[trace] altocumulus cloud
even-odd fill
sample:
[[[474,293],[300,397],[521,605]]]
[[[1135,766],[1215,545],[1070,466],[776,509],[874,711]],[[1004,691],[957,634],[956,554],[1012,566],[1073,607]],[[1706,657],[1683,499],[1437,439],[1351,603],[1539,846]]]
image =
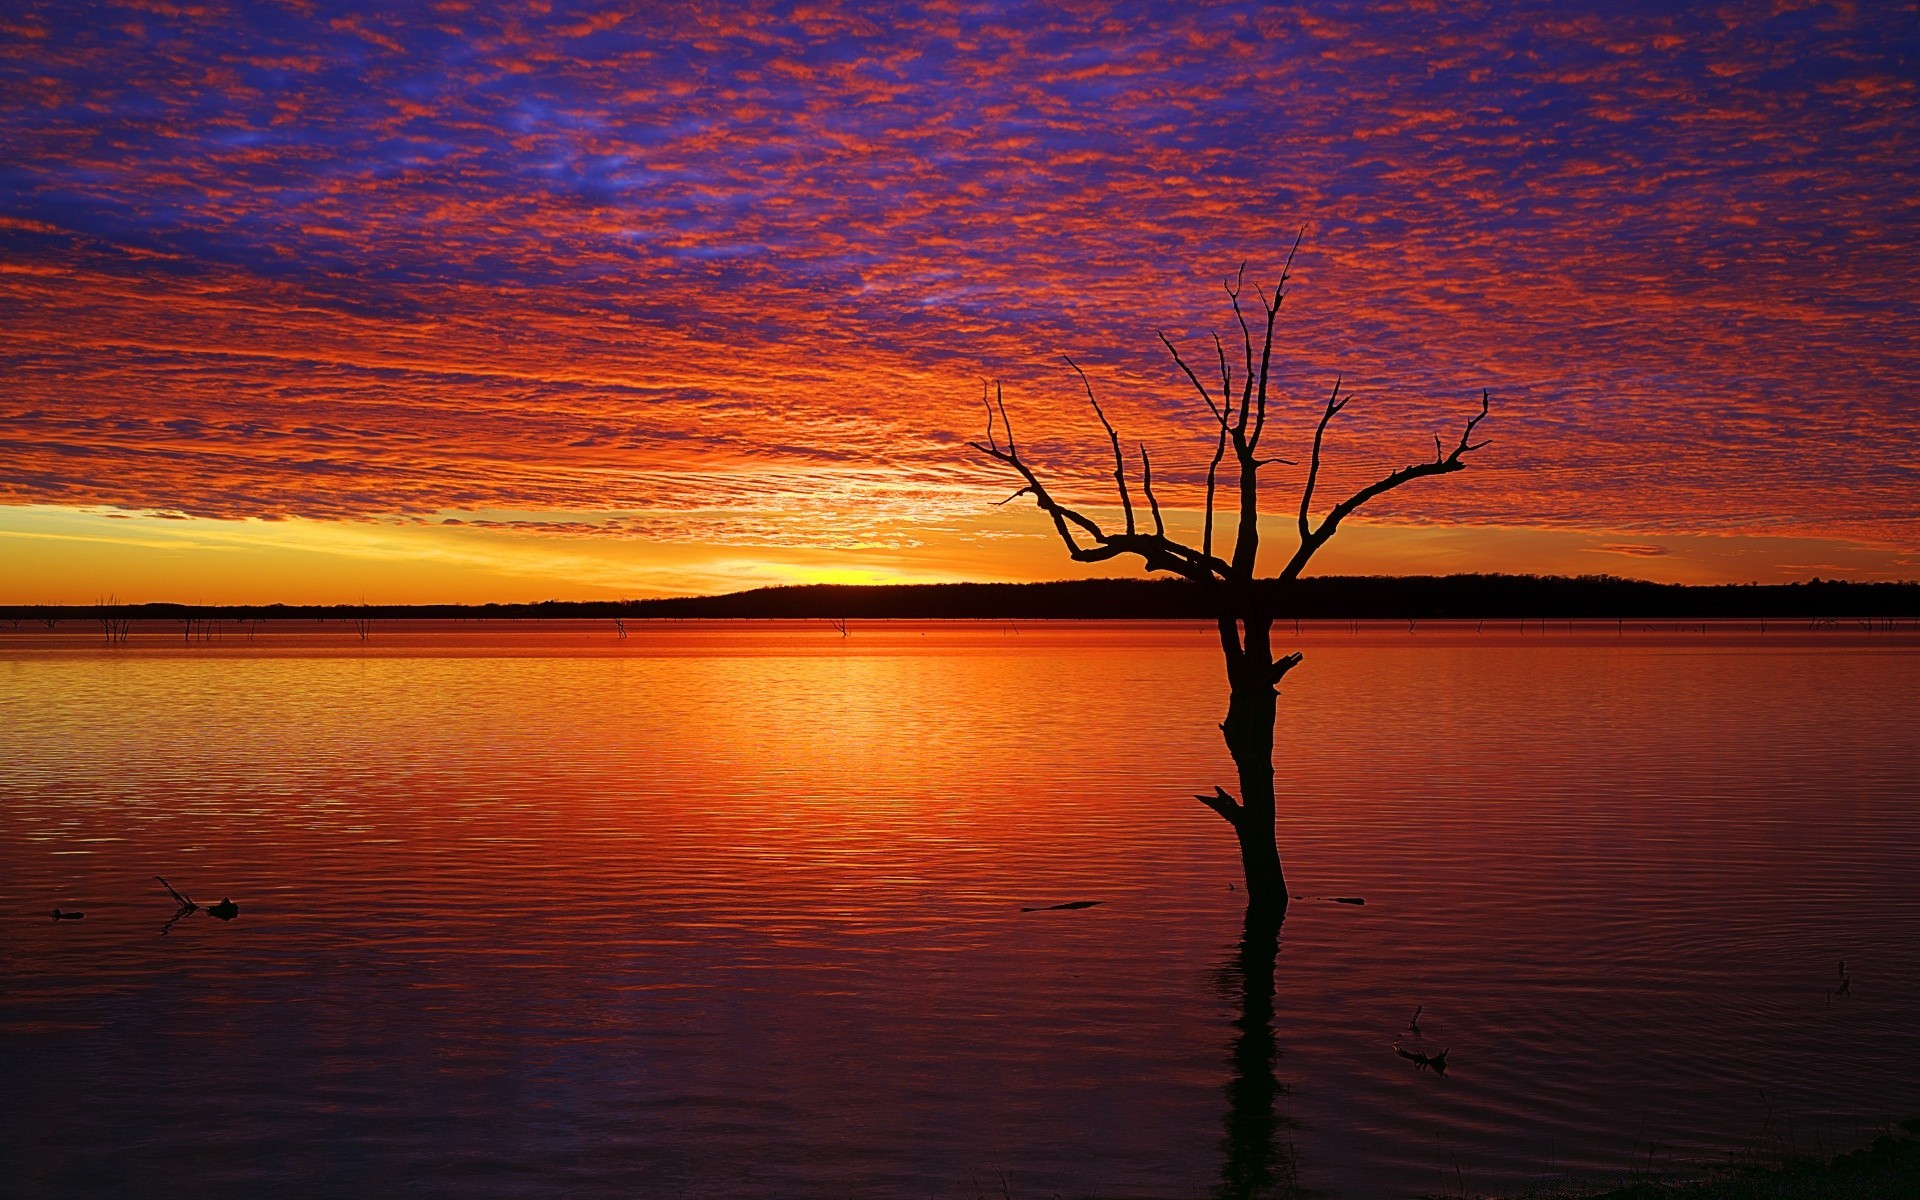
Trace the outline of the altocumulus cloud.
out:
[[[1049,356],[1068,349],[1089,367],[1128,435],[1155,444],[1171,502],[1189,504],[1209,445],[1177,378],[1152,351],[1155,328],[1197,345],[1224,322],[1219,278],[1248,257],[1264,282],[1300,224],[1310,227],[1286,317],[1284,419],[1305,420],[1337,370],[1362,391],[1335,458],[1355,478],[1415,457],[1487,385],[1496,393],[1495,450],[1455,487],[1393,495],[1395,518],[1667,532],[1827,533],[1920,546],[1916,318],[1910,281],[1920,150],[1912,12],[1896,5],[1499,5],[1304,4],[536,6],[510,10],[23,3],[0,22],[0,502],[326,518],[522,510],[645,536],[815,545],[880,539],[977,509],[999,480],[955,452],[953,434],[971,431],[981,375],[1002,379],[1041,459],[1095,481],[1098,445]]]

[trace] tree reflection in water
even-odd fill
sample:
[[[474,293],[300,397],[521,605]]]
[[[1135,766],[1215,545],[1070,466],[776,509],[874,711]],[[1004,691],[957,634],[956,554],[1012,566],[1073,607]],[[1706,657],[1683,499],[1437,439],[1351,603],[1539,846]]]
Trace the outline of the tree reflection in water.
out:
[[[1285,1092],[1275,1074],[1278,1051],[1273,1025],[1276,964],[1279,944],[1280,922],[1249,915],[1237,954],[1223,965],[1218,976],[1223,997],[1240,1002],[1230,1057],[1233,1072],[1224,1090],[1229,1104],[1223,1126],[1221,1182],[1215,1194],[1223,1200],[1306,1197],[1313,1194],[1300,1187],[1291,1139],[1281,1139],[1282,1131],[1297,1128],[1297,1123],[1278,1114],[1275,1100]]]

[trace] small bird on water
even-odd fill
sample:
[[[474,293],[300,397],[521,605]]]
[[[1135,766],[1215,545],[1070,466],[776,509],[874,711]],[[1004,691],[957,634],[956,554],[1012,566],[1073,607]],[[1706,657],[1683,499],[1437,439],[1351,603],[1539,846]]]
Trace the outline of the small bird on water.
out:
[[[57,921],[64,920],[75,920],[84,919],[85,915],[83,912],[67,912],[57,907],[51,913],[51,918]]]

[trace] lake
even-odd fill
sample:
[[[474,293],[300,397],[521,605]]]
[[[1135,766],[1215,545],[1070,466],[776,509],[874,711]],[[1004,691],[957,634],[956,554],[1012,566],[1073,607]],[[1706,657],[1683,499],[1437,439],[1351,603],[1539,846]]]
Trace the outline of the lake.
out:
[[[0,1171],[12,1196],[1163,1197],[1500,1193],[1568,1174],[1656,1169],[1757,1147],[1843,1150],[1920,1109],[1920,634],[1777,624],[1311,624],[1279,640],[1306,651],[1281,700],[1279,837],[1295,901],[1275,944],[1243,938],[1237,858],[1227,826],[1191,797],[1234,779],[1216,729],[1226,701],[1216,641],[1203,624],[854,622],[848,637],[820,622],[560,622],[262,626],[137,625],[121,646],[78,624],[0,632],[0,1064]],[[203,903],[233,897],[238,919],[181,918],[154,875]],[[1443,1075],[1394,1054],[1394,1042],[1449,1054]]]

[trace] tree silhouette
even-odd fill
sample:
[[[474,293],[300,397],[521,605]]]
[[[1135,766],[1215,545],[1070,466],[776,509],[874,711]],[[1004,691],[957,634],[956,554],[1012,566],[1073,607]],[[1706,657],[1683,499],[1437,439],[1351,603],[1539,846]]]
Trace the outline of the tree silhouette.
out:
[[[1275,328],[1299,240],[1295,241],[1270,298],[1255,285],[1263,316],[1250,321],[1242,303],[1246,265],[1224,286],[1243,339],[1238,383],[1225,343],[1215,334],[1218,390],[1203,381],[1164,332],[1159,337],[1178,369],[1205,402],[1219,433],[1207,473],[1203,535],[1198,549],[1168,536],[1145,444],[1139,445],[1139,485],[1151,518],[1152,532],[1141,529],[1119,435],[1101,408],[1086,373],[1067,357],[1111,445],[1124,532],[1109,532],[1087,515],[1056,500],[1021,453],[997,383],[988,399],[986,440],[969,446],[1017,473],[1024,484],[1001,504],[1028,494],[1051,520],[1071,559],[1088,564],[1135,556],[1151,571],[1169,572],[1206,588],[1225,658],[1230,697],[1221,731],[1238,773],[1239,798],[1220,787],[1197,798],[1225,819],[1237,835],[1246,882],[1249,918],[1279,919],[1288,900],[1275,834],[1274,734],[1279,683],[1303,658],[1298,652],[1274,656],[1271,637],[1274,603],[1346,520],[1370,501],[1413,480],[1464,470],[1466,455],[1487,445],[1470,439],[1488,412],[1488,393],[1449,451],[1435,435],[1433,458],[1392,471],[1334,504],[1316,520],[1313,509],[1327,429],[1351,400],[1337,378],[1314,431],[1308,465],[1297,506],[1298,546],[1275,577],[1257,578],[1261,468],[1293,460],[1260,457],[1266,426]],[[1237,467],[1237,524],[1230,558],[1215,553],[1214,509],[1220,468],[1230,447]]]

